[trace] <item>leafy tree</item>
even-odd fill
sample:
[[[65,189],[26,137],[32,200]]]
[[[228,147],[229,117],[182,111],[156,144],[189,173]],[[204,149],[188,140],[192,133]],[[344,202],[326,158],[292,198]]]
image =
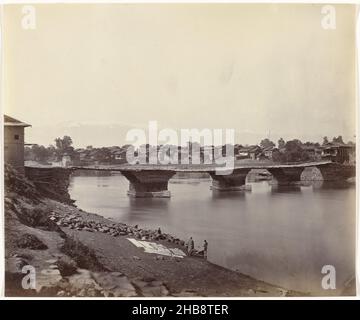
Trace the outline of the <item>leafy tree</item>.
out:
[[[56,152],[58,160],[60,160],[64,154],[72,155],[74,153],[74,149],[72,146],[73,142],[70,136],[65,136],[62,138],[55,138]]]
[[[329,143],[328,138],[329,137],[325,136],[323,138],[323,145],[328,144]]]
[[[307,153],[303,150],[301,141],[297,139],[287,141],[285,145],[285,157],[287,162],[292,162],[305,161],[309,159],[309,157]]]
[[[53,145],[49,145],[48,150],[50,159],[51,157],[52,159],[55,155],[56,157],[56,149]]]
[[[314,147],[318,147],[321,145],[317,142],[312,142],[308,141],[304,143],[305,146]]]
[[[112,157],[110,149],[109,149],[105,147],[97,149],[95,156],[95,160],[99,161],[101,163],[105,163],[110,162]]]
[[[70,148],[73,143],[73,142],[70,136],[65,136],[61,139],[62,138],[56,138],[55,141],[57,150],[58,149],[66,150],[66,149]]]
[[[333,143],[339,143],[344,144],[343,139],[341,135],[337,136],[339,137],[334,137],[333,139]]]
[[[46,162],[50,156],[50,154],[49,149],[41,145],[33,145],[31,149],[31,151],[33,154],[34,160],[41,162]]]
[[[33,157],[32,148],[28,146],[25,146],[24,151],[24,159],[27,160],[33,160]]]
[[[283,138],[280,138],[278,141],[278,148],[281,149],[285,147],[285,142]]]
[[[267,138],[263,139],[260,143],[260,145],[262,148],[273,147],[275,146],[275,143],[274,143],[270,140]]]
[[[279,149],[275,149],[272,153],[272,160],[275,162],[286,162],[286,155],[278,150]]]

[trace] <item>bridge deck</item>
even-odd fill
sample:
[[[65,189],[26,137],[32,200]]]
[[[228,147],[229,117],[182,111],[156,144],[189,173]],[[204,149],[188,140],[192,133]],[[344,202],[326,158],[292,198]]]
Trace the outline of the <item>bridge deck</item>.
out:
[[[69,167],[70,169],[79,170],[113,171],[159,171],[193,172],[213,172],[220,167],[216,165],[181,165],[142,165],[138,164],[134,165],[124,164],[122,165],[114,165],[80,166],[75,166]],[[330,161],[306,162],[307,163],[288,163],[284,164],[269,162],[254,161],[248,162],[235,163],[234,169],[261,169],[284,168],[293,168],[297,167],[302,168],[310,167],[327,165],[333,163]],[[224,166],[223,169],[227,169]]]

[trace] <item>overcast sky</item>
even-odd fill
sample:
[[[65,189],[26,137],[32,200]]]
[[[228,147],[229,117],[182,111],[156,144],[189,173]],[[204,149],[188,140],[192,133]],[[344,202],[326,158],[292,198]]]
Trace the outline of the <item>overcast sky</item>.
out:
[[[127,130],[132,127],[145,127],[149,120],[157,120],[160,127],[181,128],[235,128],[237,143],[258,143],[264,136],[276,141],[279,137],[321,141],[323,136],[343,135],[346,141],[353,138],[355,131],[355,8],[351,5],[336,5],[336,30],[324,30],[321,25],[321,5],[247,5],[241,4],[219,5],[197,5],[193,4],[171,5],[126,5],[122,4],[102,5],[36,5],[36,30],[26,30],[21,27],[22,6],[6,6],[4,15],[5,61],[5,113],[33,125],[26,129],[26,142],[49,145],[58,136],[71,135],[77,147],[123,145]]]

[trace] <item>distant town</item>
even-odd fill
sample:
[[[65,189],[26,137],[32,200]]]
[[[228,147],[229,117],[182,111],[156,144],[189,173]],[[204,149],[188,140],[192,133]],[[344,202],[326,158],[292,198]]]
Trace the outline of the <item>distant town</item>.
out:
[[[355,164],[355,143],[351,141],[344,143],[342,136],[337,136],[330,140],[328,137],[324,137],[322,143],[314,142],[303,142],[297,139],[286,141],[281,138],[276,143],[267,138],[263,139],[258,145],[247,145],[235,144],[233,147],[235,160],[256,160],[285,163],[292,162],[300,162],[324,160],[330,160],[344,164]],[[126,153],[130,145],[94,148],[92,145],[85,148],[74,148],[72,139],[69,135],[62,138],[57,138],[54,140],[55,144],[48,147],[35,144],[25,146],[25,160],[27,164],[36,163],[47,165],[60,166],[64,167],[69,166],[114,165],[127,163]],[[179,159],[185,156],[189,158],[189,163],[208,163],[216,159],[215,146],[202,146],[196,142],[189,142],[187,146],[172,146],[178,149],[178,155]],[[146,151],[147,158],[151,148],[156,148],[159,153],[162,145],[154,147],[147,144],[141,146],[135,150],[135,154],[143,147]],[[196,154],[192,150],[200,150]],[[222,146],[224,155],[225,146]]]
[[[281,137],[276,143],[265,137],[258,145],[225,145],[218,147],[201,145],[197,142],[190,142],[185,146],[168,145],[164,149],[162,144],[157,146],[141,145],[137,148],[129,144],[121,146],[103,147],[98,148],[91,146],[84,148],[74,148],[72,138],[68,135],[54,139],[54,144],[47,147],[42,145],[26,143],[24,128],[31,126],[31,125],[5,115],[4,120],[5,146],[5,160],[17,167],[22,167],[26,165],[42,165],[60,167],[106,165],[119,165],[127,163],[127,152],[130,147],[135,154],[144,153],[148,164],[150,153],[157,155],[159,160],[170,156],[171,150],[177,149],[178,163],[183,163],[183,159],[187,157],[187,164],[209,164],[215,162],[217,157],[224,156],[229,146],[234,152],[235,161],[264,161],[280,163],[309,162],[323,160],[330,160],[337,163],[354,165],[356,160],[355,143],[351,141],[345,143],[341,135],[333,137],[331,140],[325,136],[321,144],[317,142],[303,142],[298,139],[286,141]]]

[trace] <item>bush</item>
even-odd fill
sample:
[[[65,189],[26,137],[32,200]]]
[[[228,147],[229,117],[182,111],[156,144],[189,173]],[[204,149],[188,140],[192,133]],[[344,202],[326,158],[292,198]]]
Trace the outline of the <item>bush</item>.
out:
[[[64,244],[61,249],[62,252],[74,259],[77,265],[81,268],[88,269],[94,271],[108,271],[104,267],[98,260],[96,256],[94,251],[90,249],[79,241],[72,237],[66,237]]]
[[[66,256],[63,256],[59,258],[56,264],[57,265],[61,275],[64,277],[65,276],[69,276],[75,274],[77,270],[77,265],[75,261],[70,258]]]
[[[48,249],[47,245],[45,244],[41,241],[34,235],[30,234],[23,234],[16,242],[16,243],[19,248],[25,248],[35,250],[43,250]]]

